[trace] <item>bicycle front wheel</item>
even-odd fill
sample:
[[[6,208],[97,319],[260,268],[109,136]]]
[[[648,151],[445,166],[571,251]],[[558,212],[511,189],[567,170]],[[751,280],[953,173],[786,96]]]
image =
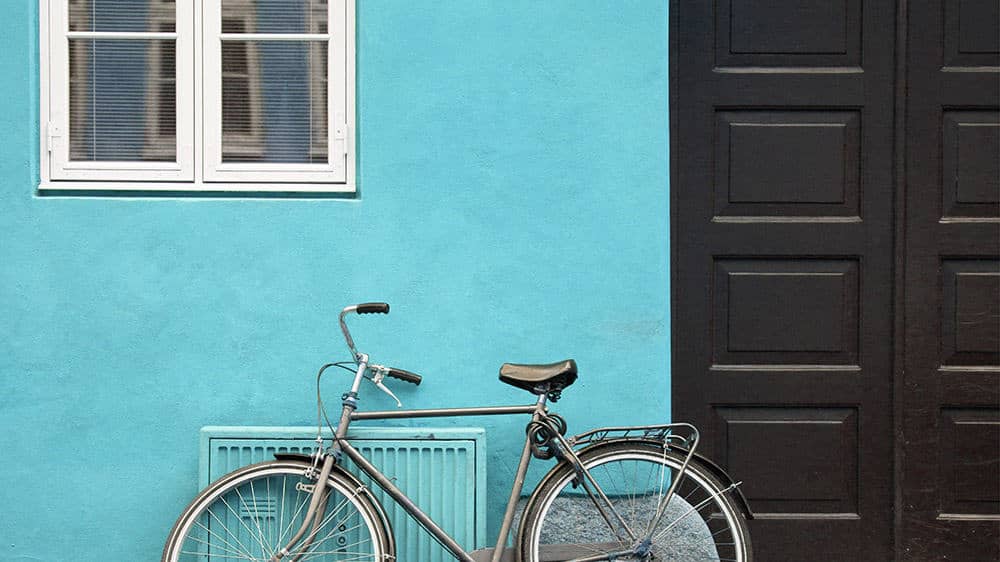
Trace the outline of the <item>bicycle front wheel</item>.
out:
[[[685,471],[675,493],[664,506],[662,499],[683,465],[684,455],[653,442],[625,441],[598,445],[579,453],[580,459],[611,505],[587,492],[595,487],[564,462],[557,465],[533,495],[526,508],[520,531],[521,559],[526,562],[549,560],[668,560],[680,562],[752,562],[750,540],[744,515],[734,503],[724,484],[693,458]]]
[[[242,468],[221,478],[206,489],[191,503],[175,524],[164,550],[161,562],[268,561],[286,545],[300,528],[312,496],[302,485],[317,484],[303,476],[309,465],[294,461],[271,461]],[[350,561],[385,561],[395,554],[382,511],[366,489],[350,477],[334,472],[328,479],[324,514],[309,546],[300,550],[295,549],[283,559],[317,562]]]

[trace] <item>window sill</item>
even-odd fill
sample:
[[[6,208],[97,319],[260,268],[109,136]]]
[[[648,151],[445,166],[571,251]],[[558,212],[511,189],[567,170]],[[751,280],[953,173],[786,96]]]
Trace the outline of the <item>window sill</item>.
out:
[[[38,196],[123,197],[269,197],[353,198],[357,193],[355,185],[340,183],[236,183],[224,182],[214,183],[176,182],[113,182],[83,181],[49,181],[40,183],[37,190]]]

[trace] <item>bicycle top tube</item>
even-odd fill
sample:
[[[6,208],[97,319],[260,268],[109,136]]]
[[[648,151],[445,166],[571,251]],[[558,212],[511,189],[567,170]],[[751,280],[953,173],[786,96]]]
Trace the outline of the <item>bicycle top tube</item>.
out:
[[[500,415],[532,414],[538,411],[546,411],[544,401],[540,404],[536,404],[520,406],[491,406],[456,408],[397,410],[375,411],[354,411],[351,415],[351,420],[403,419],[408,418],[443,417],[477,416]]]

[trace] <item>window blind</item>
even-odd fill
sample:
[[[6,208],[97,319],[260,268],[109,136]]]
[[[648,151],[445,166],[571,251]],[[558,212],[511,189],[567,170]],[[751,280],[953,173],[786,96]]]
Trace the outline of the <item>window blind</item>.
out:
[[[329,42],[327,2],[318,0],[222,0],[219,39],[221,43],[221,113],[213,118],[221,119],[222,163],[326,164],[329,160],[328,139],[328,60]]]
[[[177,161],[177,59],[176,6],[172,0],[70,0],[68,8],[68,61],[69,161]]]

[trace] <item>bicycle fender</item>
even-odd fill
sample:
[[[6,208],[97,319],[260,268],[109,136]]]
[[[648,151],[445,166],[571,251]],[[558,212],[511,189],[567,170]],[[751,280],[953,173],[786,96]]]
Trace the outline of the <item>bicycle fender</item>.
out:
[[[387,532],[388,546],[392,549],[388,552],[397,552],[393,527],[386,514],[383,506],[371,492],[369,487],[365,485],[353,474],[347,471],[337,463],[331,468],[331,474],[335,473],[347,480],[354,486],[356,490],[361,490],[367,497],[370,502],[375,508],[379,517]],[[279,453],[273,455],[276,460],[299,462],[307,466],[313,465],[313,455],[297,453]]]
[[[273,455],[276,460],[293,461],[303,462],[307,464],[312,464],[313,459],[312,455],[297,453],[289,453],[276,452]],[[334,469],[338,468],[335,464]]]

